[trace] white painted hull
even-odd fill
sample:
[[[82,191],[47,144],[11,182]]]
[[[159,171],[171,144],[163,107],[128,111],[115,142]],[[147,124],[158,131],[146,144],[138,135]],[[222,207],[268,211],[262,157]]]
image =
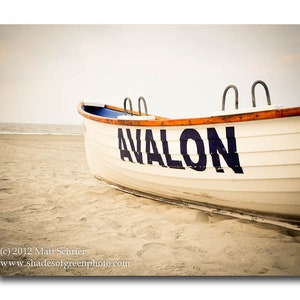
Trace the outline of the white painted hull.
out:
[[[90,119],[84,118],[86,156],[91,171],[94,176],[116,186],[155,198],[160,198],[238,210],[242,210],[296,219],[300,219],[300,116],[238,122],[195,125],[161,126],[137,126],[125,124],[111,124]],[[222,155],[217,153],[223,172],[217,172],[210,153],[211,147],[208,137],[208,128],[213,128],[226,148],[229,142],[226,135],[226,127],[233,127],[237,153],[242,173],[235,172],[232,168],[228,166]],[[204,170],[198,171],[188,166],[182,152],[180,141],[181,134],[188,128],[199,133],[203,142],[206,159]],[[154,152],[153,143],[148,144],[148,153],[146,149],[145,135],[146,130],[150,130],[162,162],[155,161],[149,162],[149,153]],[[199,150],[193,140],[189,139],[186,143],[186,151],[191,161],[195,164],[199,159]],[[138,162],[127,135],[128,128],[136,148],[136,129],[140,130],[141,150],[140,162]],[[171,160],[179,162],[182,168],[175,168],[169,167],[162,141],[161,130],[165,130],[168,152],[171,156]],[[126,146],[130,154],[131,162],[128,156],[121,158],[120,150],[124,149],[124,144],[120,142],[120,131],[122,132]]]

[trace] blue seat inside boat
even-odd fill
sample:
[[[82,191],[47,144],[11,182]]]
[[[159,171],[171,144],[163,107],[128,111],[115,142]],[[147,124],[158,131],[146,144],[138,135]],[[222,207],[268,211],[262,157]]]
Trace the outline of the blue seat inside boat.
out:
[[[116,118],[121,115],[123,115],[123,112],[120,112],[116,111],[106,108],[102,107],[90,106],[85,106],[84,109],[87,112],[96,115],[108,118]]]

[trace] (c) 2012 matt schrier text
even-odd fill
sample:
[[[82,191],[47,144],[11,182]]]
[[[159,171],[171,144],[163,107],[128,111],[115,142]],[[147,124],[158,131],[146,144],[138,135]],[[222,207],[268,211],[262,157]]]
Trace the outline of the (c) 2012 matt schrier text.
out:
[[[26,256],[35,255],[58,255],[67,256],[78,255],[82,255],[86,254],[86,250],[84,249],[79,248],[57,247],[53,248],[37,247],[4,247],[0,248],[0,256],[7,256],[11,255],[13,256],[28,255]]]

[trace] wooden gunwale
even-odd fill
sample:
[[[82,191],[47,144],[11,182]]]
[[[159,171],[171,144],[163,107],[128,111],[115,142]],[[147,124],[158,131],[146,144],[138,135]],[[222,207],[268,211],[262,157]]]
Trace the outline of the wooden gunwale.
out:
[[[214,116],[208,117],[195,118],[175,119],[171,119],[155,116],[155,120],[121,120],[113,118],[109,118],[103,117],[88,113],[81,108],[85,103],[79,102],[77,109],[79,114],[88,119],[99,122],[117,125],[138,126],[179,126],[198,125],[213,124],[224,123],[241,122],[250,121],[271,119],[289,117],[300,116],[300,107],[289,108],[285,108],[263,111],[250,112],[231,115]],[[123,112],[123,108],[121,108],[109,105],[105,105],[104,107],[110,109]],[[134,112],[135,116],[139,113]]]

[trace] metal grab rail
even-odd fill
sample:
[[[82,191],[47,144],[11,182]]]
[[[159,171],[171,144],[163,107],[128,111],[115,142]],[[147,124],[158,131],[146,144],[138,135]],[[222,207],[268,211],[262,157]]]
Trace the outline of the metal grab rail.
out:
[[[260,80],[258,80],[254,82],[251,88],[252,102],[252,106],[255,107],[256,107],[255,89],[255,88],[257,84],[261,84],[264,88],[266,93],[267,101],[268,105],[271,105],[271,102],[269,90],[266,84],[264,84],[266,83]]]
[[[229,89],[232,88],[234,89],[235,93],[235,109],[238,109],[238,90],[236,86],[234,85],[229,85],[229,87],[228,85],[224,91],[222,101],[222,111],[226,110],[225,109],[225,105],[226,95]]]
[[[133,115],[133,111],[131,99],[128,97],[124,99],[124,114],[127,115],[127,110],[126,106],[128,100],[129,101],[130,109],[130,114]]]
[[[141,115],[141,101],[143,101],[145,111],[145,115],[148,116],[147,105],[145,100],[144,97],[139,97],[138,101],[138,105],[139,115]]]

